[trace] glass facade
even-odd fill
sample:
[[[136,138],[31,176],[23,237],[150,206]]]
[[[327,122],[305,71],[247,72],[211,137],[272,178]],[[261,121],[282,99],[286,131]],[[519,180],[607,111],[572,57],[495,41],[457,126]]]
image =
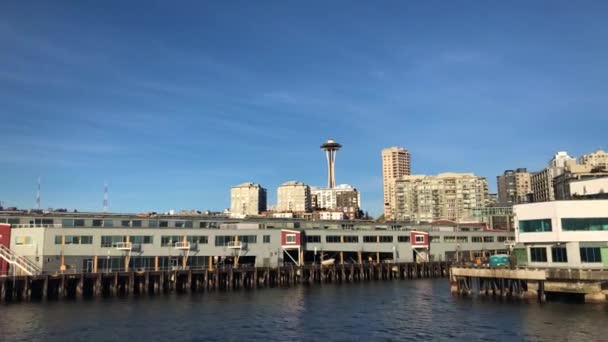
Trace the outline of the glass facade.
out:
[[[581,262],[586,263],[598,263],[602,262],[600,247],[582,247],[581,246],[580,251]]]
[[[398,242],[402,242],[405,243],[410,242],[410,236],[398,236]]]
[[[524,233],[531,232],[551,232],[552,230],[551,219],[539,219],[535,220],[523,220],[519,221],[519,226],[520,232]]]
[[[547,262],[547,252],[545,247],[541,247],[533,248],[535,247],[531,248],[530,249],[530,260],[533,262]]]
[[[567,263],[568,261],[567,255],[567,251],[565,247],[553,247],[552,250],[552,261],[556,263]]]
[[[561,222],[563,231],[608,231],[608,218],[562,218]]]
[[[344,243],[358,243],[358,236],[354,236],[346,235],[342,237],[344,238],[343,239]]]
[[[321,237],[318,235],[307,235],[306,237],[306,241],[309,243],[320,243],[321,241]]]

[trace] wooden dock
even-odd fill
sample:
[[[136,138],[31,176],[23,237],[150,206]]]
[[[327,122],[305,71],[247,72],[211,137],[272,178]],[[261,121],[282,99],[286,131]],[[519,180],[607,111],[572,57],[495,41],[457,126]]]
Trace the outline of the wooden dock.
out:
[[[273,268],[259,267],[250,267],[153,271],[86,273],[68,274],[64,273],[28,276],[12,276],[0,278],[0,302],[36,301],[101,297],[136,295],[157,295],[175,293],[181,294],[205,291],[251,289],[266,287],[286,287],[309,284],[362,282],[364,281],[447,277],[450,265],[446,262],[430,262],[428,263],[405,263],[349,264],[326,266],[316,265],[294,266],[285,266]]]
[[[530,267],[502,268],[476,267],[457,265],[450,267],[450,277],[451,293],[469,296],[475,294],[489,296],[506,297],[537,300],[543,303],[547,298],[547,293],[568,296],[580,296],[586,303],[603,303],[607,301],[608,295],[606,288],[608,281],[608,271],[604,270],[573,269],[563,268],[534,268]]]

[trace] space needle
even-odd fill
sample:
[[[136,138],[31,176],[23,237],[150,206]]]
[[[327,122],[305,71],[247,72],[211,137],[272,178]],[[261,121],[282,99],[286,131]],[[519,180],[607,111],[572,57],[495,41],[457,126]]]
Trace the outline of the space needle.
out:
[[[325,143],[320,146],[321,149],[325,151],[327,159],[328,171],[328,188],[333,189],[335,186],[335,168],[334,170],[336,153],[342,146],[334,140],[330,138]]]

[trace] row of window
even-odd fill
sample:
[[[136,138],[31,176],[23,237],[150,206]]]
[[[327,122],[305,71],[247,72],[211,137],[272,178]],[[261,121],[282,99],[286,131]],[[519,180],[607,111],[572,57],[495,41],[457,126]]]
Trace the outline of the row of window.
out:
[[[326,243],[342,243],[341,238],[343,239],[343,243],[359,243],[359,236],[343,235],[344,236],[336,235],[328,235],[324,238]],[[393,236],[363,236],[363,243],[374,243],[378,242],[385,243],[393,243]],[[443,241],[447,243],[468,243],[468,236],[444,236]],[[495,236],[472,236],[472,243],[491,243],[495,242]],[[307,243],[321,243],[321,236],[317,235],[307,235],[306,238]],[[397,242],[406,243],[410,242],[410,236],[397,236]],[[508,237],[504,236],[497,236],[497,242],[503,242],[507,241]],[[440,242],[440,236],[431,236],[431,242]]]
[[[561,221],[563,231],[608,231],[608,218],[562,218]],[[552,232],[552,226],[551,219],[536,219],[534,220],[523,220],[519,221],[519,226],[520,232]]]
[[[89,245],[93,243],[93,237],[91,236],[87,236],[65,235],[67,236],[56,235],[54,241],[56,245],[69,244],[85,244]]]
[[[598,263],[602,262],[601,253],[601,249],[598,247],[580,247],[580,258],[582,263]],[[555,263],[568,263],[568,258],[567,249],[564,247],[551,247],[552,261]],[[544,247],[531,247],[530,250],[530,260],[533,262],[547,262],[547,249]]]

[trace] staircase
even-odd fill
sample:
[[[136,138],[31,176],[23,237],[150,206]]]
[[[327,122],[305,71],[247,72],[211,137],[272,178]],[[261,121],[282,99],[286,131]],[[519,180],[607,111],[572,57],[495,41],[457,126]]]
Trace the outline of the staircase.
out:
[[[10,249],[4,245],[0,245],[0,258],[4,260],[10,264],[15,266],[21,269],[25,274],[30,275],[36,275],[41,273],[40,267],[28,259],[22,256],[20,256],[15,253]]]

